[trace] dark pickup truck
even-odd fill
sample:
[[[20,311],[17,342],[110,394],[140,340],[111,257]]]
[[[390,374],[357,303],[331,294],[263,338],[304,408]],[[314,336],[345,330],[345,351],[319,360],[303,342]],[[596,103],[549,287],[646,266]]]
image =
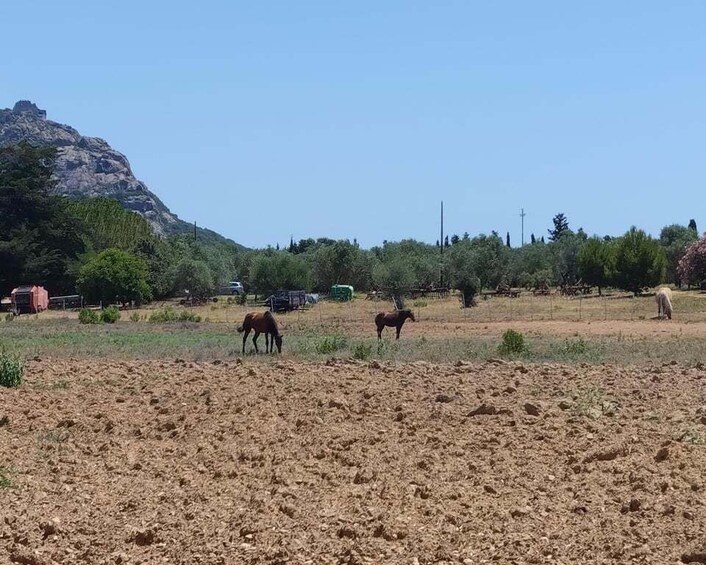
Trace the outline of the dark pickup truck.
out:
[[[288,291],[290,290],[279,290],[265,299],[264,305],[274,312],[284,312],[294,310],[304,306],[306,302],[306,292],[303,290]]]

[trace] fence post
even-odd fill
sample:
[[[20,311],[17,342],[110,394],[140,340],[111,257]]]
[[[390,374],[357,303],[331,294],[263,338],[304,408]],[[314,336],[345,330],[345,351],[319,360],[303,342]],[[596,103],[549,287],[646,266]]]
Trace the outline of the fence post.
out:
[[[579,320],[583,319],[582,318],[582,296],[580,296],[579,299]]]

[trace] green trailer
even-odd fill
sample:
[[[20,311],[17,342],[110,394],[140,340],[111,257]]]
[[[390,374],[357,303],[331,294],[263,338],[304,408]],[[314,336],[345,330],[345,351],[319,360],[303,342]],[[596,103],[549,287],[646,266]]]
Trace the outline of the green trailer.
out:
[[[353,299],[353,294],[354,290],[351,285],[341,285],[337,284],[332,286],[330,290],[330,295],[331,299],[341,301],[349,301]]]

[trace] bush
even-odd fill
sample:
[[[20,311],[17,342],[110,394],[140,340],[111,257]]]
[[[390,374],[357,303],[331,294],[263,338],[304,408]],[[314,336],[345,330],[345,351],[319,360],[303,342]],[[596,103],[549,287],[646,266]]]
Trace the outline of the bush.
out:
[[[23,362],[17,357],[3,352],[0,353],[0,386],[9,387],[19,386],[21,383],[23,371]]]
[[[344,348],[346,345],[346,338],[343,336],[337,335],[335,336],[329,336],[325,337],[322,341],[318,342],[316,346],[316,351],[321,354],[329,354]]]
[[[101,319],[99,314],[95,311],[87,308],[82,308],[79,313],[79,322],[82,324],[96,324],[100,323]]]
[[[524,335],[520,332],[510,329],[503,333],[502,342],[498,347],[498,352],[503,355],[522,354],[527,353],[527,345],[525,342]]]
[[[118,309],[115,305],[111,305],[102,310],[100,314],[100,320],[105,323],[115,323],[120,319],[121,315]]]
[[[149,318],[149,322],[170,322],[181,321],[200,322],[202,317],[187,310],[183,310],[178,313],[173,308],[162,308],[164,309],[154,311]]]
[[[129,318],[131,322],[139,322],[140,320],[140,314],[137,312],[132,312]]]
[[[352,352],[353,359],[363,360],[367,360],[371,356],[373,348],[371,344],[362,343],[358,343],[354,345]]]

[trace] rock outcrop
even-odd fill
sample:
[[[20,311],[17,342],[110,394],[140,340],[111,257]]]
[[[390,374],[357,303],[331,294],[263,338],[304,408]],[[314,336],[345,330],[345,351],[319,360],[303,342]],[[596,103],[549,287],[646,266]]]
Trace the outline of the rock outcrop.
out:
[[[47,120],[45,111],[28,101],[19,101],[10,109],[0,109],[0,146],[25,140],[33,144],[51,145],[58,148],[55,174],[57,183],[56,188],[59,193],[73,197],[89,197],[102,196],[114,198],[126,208],[135,211],[147,219],[158,234],[166,235],[194,229],[192,225],[178,219],[147,186],[133,175],[127,158],[102,139],[83,136],[72,127]]]

